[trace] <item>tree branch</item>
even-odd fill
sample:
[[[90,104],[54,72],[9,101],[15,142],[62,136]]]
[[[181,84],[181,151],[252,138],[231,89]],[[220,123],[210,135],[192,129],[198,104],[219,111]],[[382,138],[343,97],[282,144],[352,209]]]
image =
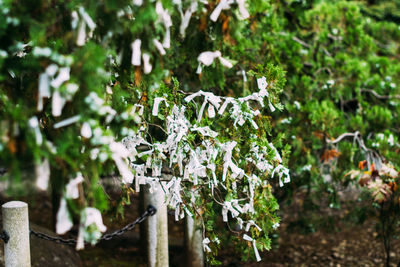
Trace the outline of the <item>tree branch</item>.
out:
[[[371,89],[362,89],[359,91],[364,92],[368,92],[372,94],[376,97],[380,99],[400,99],[400,95],[391,95],[393,96],[387,95],[379,95],[378,93]]]
[[[310,48],[310,45],[306,43],[297,37],[295,35],[294,37],[293,35],[292,40],[298,43],[307,48]]]
[[[331,144],[335,144],[339,142],[343,139],[347,137],[351,137],[355,138],[357,136],[361,134],[357,131],[353,133],[345,133],[341,135],[337,138],[334,140],[332,140],[326,139],[326,142]]]

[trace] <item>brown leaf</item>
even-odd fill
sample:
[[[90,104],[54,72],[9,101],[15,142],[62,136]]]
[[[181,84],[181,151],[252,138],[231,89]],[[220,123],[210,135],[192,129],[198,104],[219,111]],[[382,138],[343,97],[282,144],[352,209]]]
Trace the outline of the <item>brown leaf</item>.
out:
[[[327,162],[335,158],[339,157],[339,156],[341,153],[335,149],[331,149],[333,150],[325,150],[321,156],[321,160],[325,162]]]
[[[257,28],[258,24],[257,26],[257,21],[255,20],[251,23],[250,28],[253,33]]]
[[[148,96],[146,91],[144,91],[139,101],[138,100],[138,104],[142,104],[147,102]]]
[[[223,21],[222,26],[222,30],[223,34],[227,34],[229,31],[229,16],[226,16],[222,14],[221,17]]]
[[[391,182],[393,181],[389,182],[389,185],[392,191],[395,192],[397,191],[397,186],[396,182]]]
[[[362,177],[358,182],[361,187],[362,185],[362,187],[367,185],[369,182],[370,181],[370,177]]]
[[[367,166],[367,162],[365,159],[364,161],[360,161],[358,164],[358,168],[361,170],[365,169]]]
[[[15,139],[10,139],[8,143],[8,148],[11,154],[15,154],[17,151],[17,147]]]
[[[207,20],[206,16],[202,16],[200,19],[199,27],[199,31],[202,32],[204,32],[207,27]]]
[[[319,131],[314,131],[313,134],[315,136],[319,139],[322,140],[324,137],[324,133]]]
[[[135,85],[138,86],[140,85],[142,79],[142,75],[140,67],[141,66],[137,66],[135,70]]]

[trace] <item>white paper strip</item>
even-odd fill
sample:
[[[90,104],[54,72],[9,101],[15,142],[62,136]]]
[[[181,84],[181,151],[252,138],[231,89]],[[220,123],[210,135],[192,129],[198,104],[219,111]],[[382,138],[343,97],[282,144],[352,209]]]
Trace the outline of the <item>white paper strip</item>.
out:
[[[252,238],[246,234],[244,234],[243,237],[244,240],[252,242],[253,247],[257,262],[261,261],[261,258],[259,254],[258,250],[256,246],[256,240]]]
[[[131,63],[132,65],[136,66],[140,66],[141,64],[141,41],[140,39],[136,39],[131,45],[132,52]]]
[[[232,68],[233,66],[233,64],[228,60],[220,56],[218,57],[219,59],[221,64],[226,67],[228,68]]]
[[[52,114],[54,117],[58,117],[61,116],[62,112],[62,110],[66,102],[66,98],[62,97],[59,91],[55,91],[53,94],[52,101]]]
[[[102,217],[100,212],[98,209],[90,207],[88,207],[84,209],[84,211],[86,216],[84,217],[86,218],[84,226],[87,227],[93,224],[96,226],[99,231],[104,232],[105,232],[107,228],[106,227],[103,223]]]
[[[210,253],[211,251],[211,250],[208,245],[210,242],[209,238],[205,238],[205,240],[204,238],[202,242],[203,246],[203,250],[206,252]]]
[[[170,49],[170,37],[171,39],[170,34],[171,34],[170,32],[170,28],[168,28],[170,27],[166,28],[166,31],[163,42],[163,47],[168,49],[169,47]]]
[[[275,110],[275,108],[269,100],[269,103],[268,104],[271,111],[272,112],[276,111]]]
[[[46,69],[46,73],[51,77],[53,77],[55,75],[58,70],[58,66],[55,64],[50,64]]]
[[[96,27],[96,25],[92,19],[88,14],[83,7],[80,7],[79,10],[79,12],[82,17],[90,29],[91,30],[93,31]]]
[[[244,83],[247,82],[247,78],[245,70],[242,69],[241,73],[243,78],[243,81]]]
[[[150,73],[152,69],[152,65],[150,63],[150,55],[146,53],[143,53],[142,58],[143,56],[144,69],[144,73],[146,74]]]
[[[76,44],[79,46],[83,46],[85,44],[86,40],[86,24],[84,20],[81,20],[79,24],[78,33],[76,41]]]
[[[50,82],[49,77],[46,72],[39,75],[39,81],[38,100],[37,110],[42,112],[43,108],[43,98],[46,97],[48,98],[51,97],[50,86]]]
[[[217,58],[221,56],[221,52],[219,51],[211,52],[213,51],[205,51],[200,54],[197,59],[198,61],[206,66],[208,66],[212,64],[215,58]]]
[[[80,115],[75,115],[77,116],[74,116],[59,122],[55,124],[54,125],[54,129],[56,129],[67,126],[68,125],[78,122],[80,119]]]
[[[240,15],[240,19],[247,19],[250,15],[248,11],[245,6],[245,0],[236,0],[237,3],[239,8]]]
[[[65,197],[69,199],[77,199],[79,196],[79,184],[83,182],[84,181],[83,177],[81,173],[77,173],[77,176],[66,185],[66,190]]]
[[[131,169],[129,168],[127,163],[123,160],[128,157],[130,153],[123,144],[116,142],[112,141],[110,145],[110,149],[112,153],[112,157],[122,177],[122,182],[125,184],[129,184],[133,182],[134,176]]]
[[[208,114],[209,118],[214,118],[216,114],[215,111],[214,107],[211,105],[209,105],[208,108]]]
[[[57,89],[58,88],[66,81],[68,81],[70,78],[70,68],[68,67],[62,67],[64,68],[60,68],[58,76],[51,82],[51,86]]]
[[[168,10],[164,9],[161,2],[159,0],[156,4],[156,12],[158,16],[158,20],[163,23],[166,29],[166,30],[163,43],[163,47],[166,48],[170,48],[170,28],[172,25],[172,21],[170,16],[168,12]]]
[[[48,160],[46,157],[41,163],[37,164],[35,164],[35,170],[36,182],[36,186],[41,190],[46,191],[48,188],[49,181],[50,175],[50,165]]]
[[[71,24],[72,29],[74,29],[75,30],[78,24],[79,18],[78,13],[76,11],[72,11],[71,16],[72,17]]]
[[[81,219],[78,232],[77,242],[76,246],[76,250],[79,250],[84,249],[84,234],[85,230],[84,223],[84,215],[82,215],[83,211],[81,213]]]
[[[191,127],[191,131],[196,131],[200,132],[203,136],[208,136],[214,138],[218,135],[218,133],[210,129],[209,126],[202,127],[198,127],[195,125],[192,129]]]
[[[166,53],[166,52],[163,46],[157,39],[153,39],[153,43],[161,55],[165,55]]]
[[[62,235],[69,231],[72,228],[73,224],[72,220],[67,208],[67,203],[64,197],[61,200],[59,209],[57,213],[56,232],[57,234]]]
[[[169,106],[165,98],[163,97],[156,97],[154,100],[153,108],[152,113],[153,116],[157,116],[158,114],[159,105],[161,101],[164,101],[165,102],[167,107]]]
[[[235,1],[231,0],[221,0],[210,16],[210,19],[215,22],[218,18],[222,10],[225,10],[230,8],[230,5]]]
[[[256,224],[255,223],[253,220],[249,220],[246,225],[245,231],[247,232],[249,231],[251,226],[255,226],[256,227],[258,231],[262,231],[262,229]]]
[[[211,52],[213,51],[207,51],[203,52],[199,55],[197,59],[198,59],[199,63],[203,64],[206,66],[210,66],[216,58],[218,58],[221,64],[226,67],[228,68],[232,68],[234,66],[233,65],[230,61],[226,59],[221,56],[221,52],[217,50],[218,51]],[[199,65],[197,73],[200,74],[201,72],[201,66]]]
[[[43,138],[39,128],[39,123],[37,117],[33,116],[35,117],[31,117],[28,122],[29,126],[33,129],[35,136],[35,140],[37,145],[41,145],[43,142]]]
[[[198,4],[197,5],[197,1],[192,1],[192,2],[190,6],[183,16],[181,13],[181,20],[180,31],[180,35],[184,37],[185,35],[186,28],[188,27],[190,20],[191,17],[194,12],[196,12]]]
[[[261,77],[263,78],[258,78],[257,81],[258,88],[260,89],[259,94],[261,97],[268,96],[268,93],[266,89],[267,88],[268,84],[265,77]]]
[[[82,125],[81,130],[81,136],[85,138],[90,138],[92,135],[92,131],[90,126],[88,122],[84,122]]]

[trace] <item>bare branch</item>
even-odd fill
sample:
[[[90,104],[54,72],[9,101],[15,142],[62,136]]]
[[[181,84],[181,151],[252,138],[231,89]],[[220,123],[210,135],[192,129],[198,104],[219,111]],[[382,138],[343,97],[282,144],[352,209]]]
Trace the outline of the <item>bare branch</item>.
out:
[[[361,89],[361,92],[368,92],[372,94],[376,97],[380,99],[400,99],[400,95],[379,95],[378,93],[371,89]]]
[[[330,57],[332,57],[331,53],[324,47],[323,48],[322,47],[323,51],[325,54],[326,55]]]
[[[361,134],[357,131],[353,133],[344,133],[334,140],[325,139],[328,144],[336,144],[342,140],[347,137],[353,137],[353,142],[355,143],[357,142],[359,146],[365,154],[368,165],[369,166],[373,163],[374,163],[376,168],[379,170],[381,166],[382,162],[384,158],[377,152],[373,150],[366,147],[362,138]]]
[[[361,134],[357,131],[353,133],[345,133],[339,136],[339,137],[334,140],[332,140],[326,139],[326,142],[331,144],[335,144],[339,142],[344,138],[349,137],[353,137],[353,138]]]
[[[167,135],[169,134],[165,131],[165,129],[159,125],[151,123],[146,122],[148,125],[156,127],[160,129]]]
[[[326,70],[329,74],[330,75],[332,76],[333,74],[330,68],[326,67],[325,67],[318,69],[315,73],[315,75],[319,74],[321,71]]]
[[[293,35],[292,40],[302,45],[307,48],[310,48],[310,45],[306,43],[297,37],[295,35],[294,37]]]
[[[343,39],[343,37],[341,36],[335,36],[331,34],[328,34],[328,37],[333,40],[338,41],[342,41]]]

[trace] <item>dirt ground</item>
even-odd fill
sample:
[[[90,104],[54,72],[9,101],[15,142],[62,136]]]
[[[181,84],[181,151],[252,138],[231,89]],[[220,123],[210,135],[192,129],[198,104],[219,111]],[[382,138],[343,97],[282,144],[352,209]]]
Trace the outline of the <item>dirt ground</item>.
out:
[[[229,249],[222,250],[218,258],[222,262],[222,266],[269,266],[274,267],[293,266],[384,266],[383,247],[382,242],[378,239],[374,220],[369,220],[360,226],[341,221],[341,216],[334,217],[334,226],[306,232],[301,227],[291,227],[293,220],[292,211],[287,211],[282,220],[278,239],[275,243],[274,248],[261,254],[263,260],[259,263],[253,262],[241,262],[239,253]],[[143,246],[140,241],[139,227],[115,240],[102,242],[94,247],[89,247],[79,253],[83,266],[94,266],[98,267],[105,266],[146,266],[146,261],[142,250]],[[43,195],[23,200],[29,203],[30,221],[35,224],[48,229],[52,229],[51,208],[51,203],[48,197]],[[183,224],[175,222],[172,215],[169,219],[170,253],[170,265],[180,267],[184,261],[183,244]],[[138,201],[134,199],[132,205],[127,207],[124,220],[111,221],[106,218],[105,223],[110,231],[125,225],[137,218],[139,212],[137,207]],[[400,242],[395,239],[391,256],[394,267],[400,260]],[[313,214],[317,216],[328,216],[325,214]],[[2,203],[10,199],[3,197]]]
[[[256,264],[249,264],[243,265],[240,263],[236,266],[269,266],[273,267],[290,266],[366,266],[384,266],[383,249],[383,244],[376,239],[376,233],[371,225],[367,225],[349,227],[343,228],[340,232],[332,231],[318,231],[314,233],[306,234],[294,233],[281,229],[281,233],[279,243],[279,247],[263,254],[263,262]],[[397,241],[391,254],[393,266],[396,266],[395,262],[399,261],[398,253],[400,245]]]

